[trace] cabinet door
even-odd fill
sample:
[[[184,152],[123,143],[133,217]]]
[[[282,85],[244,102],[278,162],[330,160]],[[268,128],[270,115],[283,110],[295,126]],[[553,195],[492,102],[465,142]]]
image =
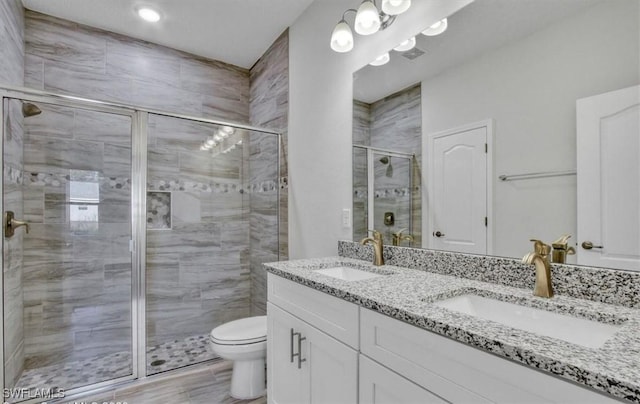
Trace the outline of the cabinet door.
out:
[[[358,367],[358,353],[353,349],[324,333],[314,327],[308,325],[302,336],[307,337],[303,343],[302,352],[304,358],[308,360],[302,364],[304,369],[305,365],[309,374],[311,404],[356,404],[358,399],[357,375]]]
[[[378,364],[365,356],[360,355],[360,367],[359,390],[361,404],[412,404],[419,403],[423,404],[440,403],[446,403],[448,402],[386,368]]]
[[[267,307],[268,320],[267,343],[267,370],[268,402],[274,404],[300,404],[309,402],[309,379],[305,368],[298,369],[297,357],[292,361],[292,353],[298,352],[297,337],[291,338],[291,328],[296,332],[302,332],[303,322],[268,302]]]

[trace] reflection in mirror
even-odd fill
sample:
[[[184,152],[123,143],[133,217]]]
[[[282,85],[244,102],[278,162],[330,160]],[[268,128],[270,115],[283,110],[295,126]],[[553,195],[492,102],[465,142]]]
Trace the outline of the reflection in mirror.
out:
[[[353,114],[354,120],[353,173],[353,238],[357,241],[367,236],[367,230],[375,229],[381,232],[385,243],[390,245],[421,246],[421,204],[419,187],[420,181],[420,174],[419,170],[421,142],[420,119],[420,86],[418,85],[371,103],[355,100]]]
[[[452,217],[464,216],[464,210],[435,215],[437,203],[455,209],[455,200],[431,200],[437,194],[432,176],[439,168],[453,166],[456,160],[448,161],[446,149],[440,162],[433,155],[439,138],[483,124],[488,145],[485,182],[486,254],[520,258],[532,249],[529,239],[539,239],[550,245],[564,235],[570,235],[567,248],[573,247],[577,254],[564,257],[568,263],[640,270],[640,154],[639,135],[640,62],[639,1],[631,0],[477,0],[448,17],[448,30],[437,36],[416,35],[416,47],[405,52],[390,51],[390,62],[383,66],[366,66],[354,74],[354,143],[415,154],[423,179],[415,183],[426,196],[412,211],[422,218],[423,239],[418,246],[456,250],[470,238],[462,226],[451,224]],[[475,204],[460,204],[459,209],[473,209]],[[603,248],[583,248],[584,241]],[[447,188],[453,190],[458,182],[445,182]],[[437,245],[444,239],[452,242],[447,245]]]

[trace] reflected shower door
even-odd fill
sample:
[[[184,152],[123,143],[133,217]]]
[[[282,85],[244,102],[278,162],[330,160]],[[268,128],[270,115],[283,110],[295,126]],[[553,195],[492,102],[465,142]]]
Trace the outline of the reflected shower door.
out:
[[[50,398],[78,388],[133,377],[132,278],[132,258],[129,245],[132,235],[131,214],[132,120],[130,115],[5,98],[3,102],[3,205],[5,224],[3,243],[4,267],[4,379],[6,401],[16,402],[35,397]],[[13,214],[12,226],[7,226],[8,214]]]
[[[412,231],[412,158],[374,151],[372,155],[373,171],[373,227],[382,233],[385,244],[393,245],[393,234],[402,231],[404,235],[409,235]],[[411,241],[405,240],[397,243],[406,246],[411,246]]]

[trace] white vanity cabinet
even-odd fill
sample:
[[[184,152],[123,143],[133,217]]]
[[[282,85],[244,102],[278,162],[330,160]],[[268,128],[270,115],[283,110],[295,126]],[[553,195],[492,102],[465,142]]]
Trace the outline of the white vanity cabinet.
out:
[[[590,403],[596,404],[619,403],[618,401],[580,386],[482,351],[467,345],[411,325],[370,310],[361,308],[360,314],[361,326],[361,353],[388,368],[446,402],[455,403],[541,403],[583,404]],[[409,398],[405,400],[388,401],[396,404],[422,402]],[[381,403],[377,400],[369,400],[361,393],[361,403]]]
[[[276,404],[333,403],[356,404],[358,399],[358,321],[359,308],[355,305],[330,296],[312,289],[269,274],[267,311],[268,315],[267,358],[268,402]]]
[[[608,404],[621,403],[611,397],[531,368],[488,353],[465,344],[367,309],[274,275],[268,274],[268,334],[267,339],[268,383],[268,401],[275,404],[338,403],[386,404],[474,403],[517,403]]]

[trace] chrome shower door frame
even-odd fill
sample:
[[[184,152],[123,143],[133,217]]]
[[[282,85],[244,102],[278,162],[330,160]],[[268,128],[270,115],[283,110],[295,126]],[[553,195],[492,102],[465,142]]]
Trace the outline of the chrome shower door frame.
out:
[[[5,132],[4,99],[15,99],[37,103],[44,103],[105,113],[109,113],[129,117],[131,121],[131,236],[130,247],[132,267],[131,288],[132,374],[127,376],[65,391],[66,402],[93,392],[98,393],[109,389],[126,382],[150,378],[162,378],[161,374],[147,376],[146,363],[146,290],[145,286],[146,266],[147,157],[148,117],[152,114],[211,124],[228,126],[277,136],[278,151],[277,156],[277,171],[276,194],[277,202],[276,215],[277,225],[275,230],[280,244],[280,196],[282,149],[282,134],[276,131],[233,122],[197,117],[157,110],[131,105],[108,102],[23,88],[0,87],[0,99],[2,103],[0,110],[1,134],[0,151],[3,165],[0,177],[0,186],[4,191],[4,144]],[[3,393],[5,388],[4,337],[5,318],[4,313],[4,276],[0,276],[0,289],[3,293],[3,297],[0,301],[0,308],[2,316],[2,328],[0,334],[0,382]],[[33,404],[43,401],[39,398],[19,402],[23,404]],[[4,213],[4,196],[0,202],[0,211]],[[277,252],[280,260],[280,247]],[[2,268],[4,275],[4,258]],[[3,237],[3,252],[5,242]]]
[[[0,169],[2,173],[0,180],[0,186],[4,191],[4,154],[5,124],[4,107],[5,101],[10,99],[75,108],[96,112],[107,113],[127,117],[131,120],[132,172],[132,182],[135,177],[135,168],[140,166],[142,157],[140,151],[139,133],[136,133],[137,129],[136,120],[138,114],[135,110],[122,106],[74,97],[21,89],[0,89],[0,96],[3,106],[0,118],[2,125],[2,142],[0,142],[0,149],[3,165]],[[139,354],[140,329],[138,316],[140,303],[136,297],[139,286],[140,272],[140,248],[131,248],[132,273],[131,278],[132,293],[131,310],[132,358]],[[66,399],[86,392],[104,390],[111,386],[138,378],[140,370],[136,362],[132,360],[132,374],[102,382],[65,391]],[[140,245],[135,241],[140,237],[140,230],[133,224],[144,220],[141,209],[145,207],[146,199],[140,200],[140,194],[135,192],[132,183],[131,224],[132,246]],[[0,302],[2,308],[2,331],[0,335],[0,365],[0,378],[3,394],[5,390],[4,366],[5,362],[4,353],[5,318],[3,298]],[[29,404],[41,402],[42,398],[23,400],[19,403]],[[0,211],[4,213],[4,194],[0,204]],[[4,275],[0,282],[0,290],[4,293]],[[4,274],[4,258],[2,268]],[[5,242],[3,237],[3,252]]]

